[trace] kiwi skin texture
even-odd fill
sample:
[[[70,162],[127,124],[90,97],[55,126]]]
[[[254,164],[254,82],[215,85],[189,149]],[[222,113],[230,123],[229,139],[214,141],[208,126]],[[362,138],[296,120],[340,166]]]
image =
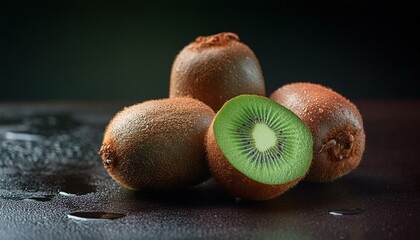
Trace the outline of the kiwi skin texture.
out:
[[[251,179],[236,169],[226,158],[217,143],[214,134],[213,127],[214,119],[206,135],[206,145],[207,157],[212,175],[219,184],[228,192],[233,196],[246,200],[255,201],[259,201],[272,199],[280,195],[297,184],[303,177],[297,179],[285,184],[264,184]]]
[[[210,175],[206,160],[204,140],[206,132],[215,114],[212,109],[200,101],[189,98],[170,98],[172,99],[151,100],[128,107],[116,114],[107,127],[105,133],[100,153],[105,167],[114,180],[127,189],[150,191],[156,191],[173,190],[198,184],[208,179]]]
[[[311,83],[293,83],[284,86],[275,91],[269,98],[288,108],[301,118],[310,129],[312,134],[314,143],[313,150],[313,160],[309,171],[305,180],[313,182],[329,182],[347,174],[356,168],[360,164],[365,147],[365,135],[362,118],[360,113],[356,106],[347,99],[336,92],[330,89],[320,85]]]
[[[170,81],[170,97],[190,96],[205,103],[217,112],[223,105],[228,100],[238,95],[245,94],[252,94],[266,96],[265,83],[259,62],[254,53],[249,47],[239,41],[239,37],[233,33],[220,33],[215,35],[203,37],[199,37],[193,42],[188,45],[179,53],[174,61],[171,72]]]

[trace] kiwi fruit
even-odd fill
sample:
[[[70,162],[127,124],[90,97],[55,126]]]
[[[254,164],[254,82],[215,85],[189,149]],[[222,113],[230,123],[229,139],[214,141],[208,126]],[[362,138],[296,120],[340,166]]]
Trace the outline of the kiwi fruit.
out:
[[[308,174],[305,180],[316,182],[327,182],[338,178],[354,170],[359,164],[362,158],[365,146],[365,135],[362,118],[360,113],[356,106],[347,99],[334,91],[321,85],[309,83],[293,83],[284,86],[275,91],[270,98],[291,110],[305,122],[311,130],[314,142],[313,153],[313,161]]]
[[[206,147],[210,170],[217,182],[234,196],[248,200],[265,200],[274,198],[295,185],[298,181],[304,177],[310,166],[312,157],[312,139],[310,131],[300,118],[288,109],[265,97],[254,95],[240,95],[226,102],[214,118],[206,136]]]
[[[171,190],[194,185],[200,183],[209,178],[210,175],[206,160],[204,140],[207,130],[213,119],[215,114],[212,109],[200,101],[189,98],[170,98],[172,99],[151,100],[125,108],[114,116],[105,130],[102,146],[99,152],[102,158],[105,167],[114,180],[126,188],[136,190]]]
[[[238,95],[245,94],[252,94],[266,96],[265,84],[261,68],[259,62],[254,53],[249,47],[242,43],[236,34],[227,32],[209,36],[202,36],[197,38],[183,49],[177,56],[173,64],[170,77],[170,97],[190,96],[203,102],[212,108],[213,110],[218,111],[226,101]]]

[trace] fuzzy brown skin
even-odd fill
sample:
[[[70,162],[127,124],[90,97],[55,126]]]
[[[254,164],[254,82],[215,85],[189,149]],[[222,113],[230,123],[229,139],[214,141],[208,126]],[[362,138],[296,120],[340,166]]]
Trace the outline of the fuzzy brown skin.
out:
[[[214,136],[213,125],[213,121],[206,135],[206,145],[207,157],[212,175],[220,185],[232,195],[243,199],[255,201],[268,200],[278,196],[297,184],[303,177],[288,183],[275,185],[266,184],[255,181],[245,175],[232,166],[230,162],[226,158],[218,145]]]
[[[106,129],[100,153],[102,157],[104,165],[113,179],[126,188],[138,190],[168,190],[198,184],[209,178],[209,173],[205,155],[204,139],[207,130],[215,114],[213,110],[202,102],[189,98],[173,98],[169,99],[152,100],[125,108],[113,118]]]
[[[211,36],[203,37],[199,37],[193,42],[188,45],[179,53],[174,62],[172,67],[170,81],[170,97],[189,96],[205,103],[217,112],[223,105],[228,100],[238,95],[245,94],[252,94],[265,96],[265,83],[260,65],[253,51],[247,46],[239,41],[239,37],[233,33],[222,33]]]
[[[269,98],[288,108],[301,118],[307,125],[310,129],[314,140],[313,153],[313,160],[308,174],[305,180],[316,182],[327,182],[338,178],[354,170],[359,164],[362,158],[365,146],[365,135],[362,118],[360,113],[356,106],[347,99],[330,89],[317,84],[307,83],[292,83],[284,86],[275,91]]]

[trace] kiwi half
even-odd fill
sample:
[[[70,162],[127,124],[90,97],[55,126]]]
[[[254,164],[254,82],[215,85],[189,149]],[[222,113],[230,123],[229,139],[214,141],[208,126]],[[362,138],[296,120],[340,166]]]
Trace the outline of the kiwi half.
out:
[[[211,36],[202,36],[197,38],[179,53],[174,61],[171,72],[170,81],[170,97],[190,96],[205,103],[217,112],[226,101],[238,95],[245,94],[265,95],[265,84],[261,68],[258,60],[253,51],[247,46],[240,42],[238,35],[231,33],[221,33]]]
[[[274,198],[296,184],[307,173],[312,157],[312,138],[308,127],[292,112],[268,98],[254,95],[242,95],[234,98],[225,103],[214,119],[206,136],[206,148],[210,169],[215,179],[234,196],[250,200],[264,200]]]
[[[336,92],[330,89],[320,85],[311,83],[292,83],[284,86],[275,91],[270,98],[288,108],[300,117],[308,126],[312,132],[314,143],[312,166],[305,180],[316,182],[325,182],[334,180],[354,170],[359,164],[362,158],[365,146],[365,135],[362,118],[360,113],[356,106],[347,99]]]
[[[112,119],[106,129],[100,152],[104,165],[113,179],[126,188],[137,190],[169,190],[198,184],[209,178],[210,174],[207,164],[205,153],[204,139],[208,128],[215,114],[212,109],[200,101],[189,98],[170,98],[172,99],[151,100],[125,108]]]

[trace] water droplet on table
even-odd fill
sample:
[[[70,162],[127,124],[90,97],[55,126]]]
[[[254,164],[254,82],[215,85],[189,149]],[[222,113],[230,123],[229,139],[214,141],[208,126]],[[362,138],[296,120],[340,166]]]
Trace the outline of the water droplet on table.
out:
[[[10,132],[6,132],[4,136],[4,138],[8,140],[19,141],[41,141],[44,139],[43,136],[38,135],[34,134],[24,133]]]
[[[47,195],[43,196],[38,196],[25,198],[24,200],[33,201],[44,202],[52,200],[52,198],[55,196],[53,195]]]
[[[329,212],[329,214],[336,216],[351,215],[357,215],[365,212],[363,211],[365,210],[358,208],[354,208],[356,209],[348,209],[334,210]]]
[[[70,175],[65,177],[65,180],[59,192],[60,195],[67,196],[74,196],[83,195],[94,192],[96,191],[96,187],[92,185],[89,184],[86,176],[74,176]]]
[[[80,220],[88,220],[103,219],[112,220],[124,217],[126,216],[125,214],[108,212],[98,212],[92,211],[94,212],[75,212],[68,214],[68,217],[73,219]]]

